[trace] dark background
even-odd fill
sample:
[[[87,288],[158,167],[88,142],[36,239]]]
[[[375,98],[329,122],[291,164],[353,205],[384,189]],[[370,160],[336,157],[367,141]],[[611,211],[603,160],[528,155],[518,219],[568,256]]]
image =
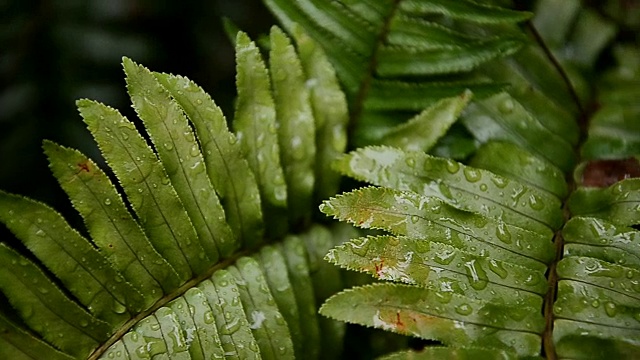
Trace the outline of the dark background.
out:
[[[188,76],[209,92],[229,118],[233,112],[232,102],[235,95],[235,70],[233,48],[222,27],[222,16],[228,17],[254,38],[267,31],[275,21],[259,0],[172,1],[168,0],[64,0],[18,1],[0,0],[0,189],[28,196],[45,202],[69,215],[69,202],[51,174],[41,147],[43,138],[80,150],[95,159],[101,159],[92,139],[76,109],[75,101],[80,98],[94,99],[118,109],[131,120],[135,118],[126,93],[121,58],[127,56],[153,70]],[[0,241],[6,240],[5,229],[0,229]]]

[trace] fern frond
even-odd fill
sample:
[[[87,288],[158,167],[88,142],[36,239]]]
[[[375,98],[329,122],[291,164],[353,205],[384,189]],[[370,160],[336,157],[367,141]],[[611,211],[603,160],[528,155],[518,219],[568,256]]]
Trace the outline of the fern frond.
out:
[[[0,268],[0,288],[24,324],[2,317],[2,353],[11,359],[29,356],[32,346],[55,358],[204,358],[215,357],[280,359],[320,355],[320,344],[341,341],[345,325],[317,317],[318,304],[343,287],[339,279],[323,282],[338,272],[331,265],[322,266],[317,262],[334,243],[331,231],[319,225],[310,227],[313,193],[336,193],[337,175],[315,190],[313,178],[324,174],[316,171],[316,141],[324,147],[335,144],[318,158],[326,167],[345,147],[346,104],[320,48],[301,31],[297,36],[304,46],[307,77],[290,39],[275,27],[270,61],[273,90],[259,54],[246,34],[238,35],[239,100],[234,126],[239,133],[231,134],[221,111],[203,90],[187,78],[152,72],[125,57],[123,61],[129,95],[142,122],[144,133],[116,110],[91,100],[78,100],[79,110],[122,189],[121,194],[106,173],[82,153],[48,141],[43,144],[53,172],[84,221],[91,239],[85,238],[52,209],[36,201],[0,192],[0,218],[38,260],[24,256],[4,244],[0,245],[0,256],[7,265]],[[300,229],[298,235],[277,236],[279,230],[270,232],[268,240],[279,242],[265,247],[263,210],[279,210],[266,219],[280,218]],[[306,83],[314,80],[314,109]],[[324,109],[325,104],[341,104],[343,109]],[[323,337],[321,329],[336,332]],[[257,63],[259,72],[247,71]],[[268,147],[264,148],[264,135],[269,137]],[[328,75],[319,82],[314,77]]]
[[[292,33],[297,22],[323,47],[334,66],[349,98],[356,135],[353,140],[356,145],[370,144],[398,123],[399,111],[408,112],[420,111],[444,97],[454,97],[469,87],[479,98],[500,91],[502,84],[489,83],[473,70],[493,59],[511,55],[525,44],[513,25],[529,18],[531,14],[477,3],[473,1],[450,2],[414,1],[367,1],[355,4],[341,1],[324,2],[309,0],[295,2],[267,0],[266,4],[286,28]],[[438,21],[438,14],[459,21],[461,25]],[[476,27],[482,24],[496,27],[491,30],[486,26],[480,32]],[[434,82],[434,77],[442,77],[441,82]],[[457,79],[445,78],[444,74]]]

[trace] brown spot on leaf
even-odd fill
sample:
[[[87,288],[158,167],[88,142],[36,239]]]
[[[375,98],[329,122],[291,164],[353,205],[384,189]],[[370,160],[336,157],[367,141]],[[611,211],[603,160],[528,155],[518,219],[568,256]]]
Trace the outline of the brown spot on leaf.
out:
[[[90,168],[89,163],[85,161],[77,164],[80,169],[80,171],[83,171],[90,172]]]
[[[397,311],[396,314],[396,320],[395,322],[396,328],[400,330],[400,331],[404,330],[405,326],[405,324],[401,321],[400,312],[401,311]]]
[[[640,162],[634,158],[627,158],[629,159],[613,160],[595,160],[588,163],[584,170],[582,177],[582,182],[583,186],[592,187],[607,187],[623,179],[640,177]]]
[[[378,277],[381,277],[384,264],[384,260],[377,264],[375,264],[375,270]]]

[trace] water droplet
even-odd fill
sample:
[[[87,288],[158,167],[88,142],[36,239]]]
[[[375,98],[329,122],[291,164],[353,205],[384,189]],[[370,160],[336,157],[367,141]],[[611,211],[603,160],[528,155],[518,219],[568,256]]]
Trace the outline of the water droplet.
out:
[[[594,299],[591,303],[591,306],[595,308],[599,307],[600,303],[596,298],[595,301]]]
[[[200,153],[199,149],[197,145],[194,145],[191,147],[190,154],[193,158],[194,157],[198,156]]]
[[[508,185],[509,181],[506,179],[501,177],[497,177],[493,176],[495,177],[491,177],[491,181],[499,188],[504,188]]]
[[[452,295],[453,293],[449,291],[436,291],[435,294],[436,299],[441,303],[445,304],[450,302],[452,298]]]
[[[480,185],[480,190],[484,192],[486,192],[488,190],[488,186],[487,185],[483,183],[483,184]]]
[[[498,109],[502,114],[506,115],[511,113],[514,109],[514,103],[512,99],[511,98],[507,98],[498,105]]]
[[[489,261],[489,269],[498,276],[503,279],[507,278],[508,274],[508,273],[501,263],[493,259]]]
[[[202,105],[203,101],[200,99],[196,99],[196,104],[198,105]]]
[[[604,306],[606,314],[610,317],[614,317],[617,313],[617,307],[615,303],[611,302],[607,302]]]
[[[169,151],[173,150],[173,148],[174,148],[172,143],[164,143],[163,145],[166,150]]]
[[[473,311],[472,307],[470,305],[466,304],[462,304],[458,306],[456,306],[455,310],[458,314],[463,315],[468,315],[472,313]]]
[[[442,182],[441,182],[439,183],[438,184],[438,188],[441,194],[445,197],[449,199],[453,199],[453,195],[451,193],[449,186]]]
[[[511,244],[512,242],[512,237],[505,223],[501,222],[499,222],[497,227],[496,228],[496,235],[500,241],[501,241],[506,244]]]
[[[161,183],[164,185],[166,185],[170,183],[170,178],[169,180],[168,176],[163,176],[161,179]]]
[[[469,168],[470,167],[465,167],[463,171],[465,178],[470,182],[476,182],[480,180],[482,176],[481,172],[477,169]]]
[[[544,204],[541,199],[537,196],[533,194],[532,193],[529,197],[529,204],[532,209],[537,210],[541,210],[544,208]]]
[[[111,200],[108,198],[104,200],[104,204],[108,206],[111,205]]]
[[[469,279],[470,284],[474,289],[479,290],[486,288],[488,281],[486,273],[479,263],[476,263],[476,261],[474,258],[473,260],[465,262],[464,267],[465,265],[467,275]]]
[[[38,229],[35,234],[38,236],[42,237],[46,236],[46,234],[42,229]]]
[[[114,302],[112,309],[115,313],[120,314],[122,314],[126,312],[126,307],[120,303],[115,301]]]
[[[412,223],[414,224],[418,222],[419,222],[420,218],[416,215],[412,215],[411,218],[410,217]]]
[[[212,324],[215,320],[215,319],[214,315],[212,311],[206,311],[204,314],[204,319],[203,319],[206,324]]]
[[[411,158],[407,158],[405,161],[408,167],[409,166],[410,168],[414,168],[416,163],[415,159]]]
[[[453,174],[457,173],[460,167],[459,163],[453,160],[449,159],[447,159],[446,164],[446,168],[449,173]]]

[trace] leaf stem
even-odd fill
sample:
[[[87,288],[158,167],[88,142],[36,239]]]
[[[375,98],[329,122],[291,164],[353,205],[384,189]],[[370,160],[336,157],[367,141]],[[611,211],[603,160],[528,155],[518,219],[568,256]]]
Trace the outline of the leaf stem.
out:
[[[365,73],[365,77],[362,82],[355,97],[354,106],[352,110],[352,116],[347,128],[347,138],[351,140],[363,111],[363,105],[374,77],[375,72],[377,65],[378,54],[383,43],[390,30],[391,22],[394,17],[399,5],[402,0],[393,0],[390,11],[384,20],[380,32],[376,38],[373,51]]]

